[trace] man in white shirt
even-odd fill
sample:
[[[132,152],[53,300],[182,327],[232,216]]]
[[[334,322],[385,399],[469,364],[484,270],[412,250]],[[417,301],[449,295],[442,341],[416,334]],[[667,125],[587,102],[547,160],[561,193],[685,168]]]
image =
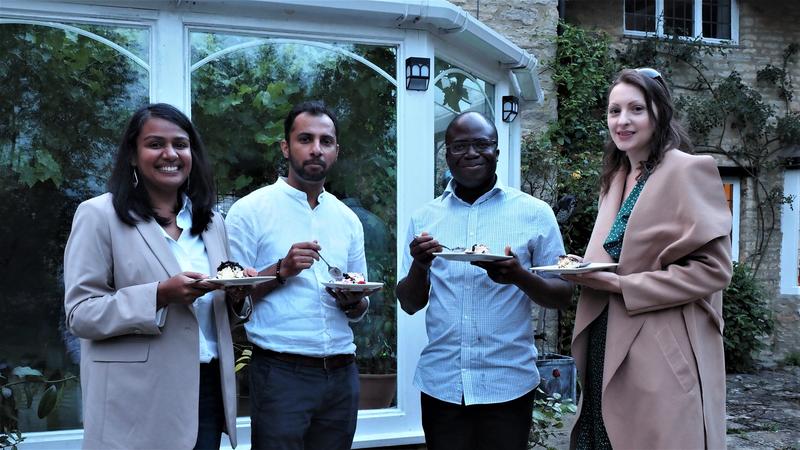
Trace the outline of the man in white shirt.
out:
[[[249,365],[252,430],[253,449],[350,449],[356,426],[359,390],[353,335],[348,322],[361,320],[368,308],[367,292],[349,292],[324,288],[322,284],[332,279],[320,257],[345,272],[367,273],[362,225],[356,215],[334,196],[323,189],[326,175],[336,161],[338,153],[338,129],[335,116],[319,101],[296,104],[284,122],[285,139],[281,143],[282,152],[288,163],[288,176],[243,197],[232,206],[226,218],[234,258],[242,265],[255,267],[261,275],[275,276],[276,280],[262,284],[253,289],[254,310],[246,331],[254,351]]]

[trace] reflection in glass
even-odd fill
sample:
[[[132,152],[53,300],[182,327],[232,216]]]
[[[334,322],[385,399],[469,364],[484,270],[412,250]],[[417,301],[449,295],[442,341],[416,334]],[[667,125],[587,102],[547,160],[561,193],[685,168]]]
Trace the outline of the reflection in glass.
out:
[[[441,195],[450,177],[445,158],[444,140],[446,128],[453,118],[460,113],[468,111],[475,111],[483,114],[494,122],[494,85],[472,75],[464,70],[441,59],[436,58],[434,63],[435,69],[434,99],[435,103],[435,123],[434,148],[436,152],[435,161],[435,196]]]
[[[372,295],[369,316],[353,326],[356,337],[357,355],[360,373],[396,373],[396,311],[394,291],[396,280],[396,89],[393,83],[355,57],[363,59],[391,74],[396,72],[396,49],[390,46],[344,45],[282,40],[268,40],[210,33],[192,32],[192,116],[207,143],[224,211],[238,198],[261,186],[275,182],[279,174],[286,174],[279,143],[283,138],[283,120],[293,105],[303,100],[322,99],[337,113],[340,127],[340,151],[337,163],[328,179],[326,189],[348,204],[363,222],[370,280],[383,281],[386,285],[381,295]],[[249,415],[246,375],[240,373],[240,417]],[[245,342],[243,334],[237,338],[240,343]]]
[[[104,192],[105,178],[125,120],[131,112],[148,100],[149,77],[146,71],[110,47],[74,32],[38,25],[2,24],[0,30],[0,83],[4,89],[0,101],[0,204],[0,280],[4,292],[0,307],[0,372],[6,378],[14,367],[27,366],[40,371],[50,380],[78,374],[78,342],[64,330],[62,263],[64,248],[75,209],[81,201]],[[80,391],[77,383],[66,384],[59,406],[46,419],[38,419],[36,409],[42,389],[35,387],[33,408],[26,408],[26,398],[21,384],[14,388],[20,430],[24,432],[81,428]],[[132,48],[149,39],[147,29],[95,26],[90,28],[123,47]]]

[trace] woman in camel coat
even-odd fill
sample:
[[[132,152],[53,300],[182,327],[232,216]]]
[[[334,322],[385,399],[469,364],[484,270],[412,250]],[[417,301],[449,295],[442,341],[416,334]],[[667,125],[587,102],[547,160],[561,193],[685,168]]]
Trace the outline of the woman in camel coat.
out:
[[[584,259],[593,262],[619,262],[616,271],[563,276],[583,286],[577,309],[572,348],[584,390],[578,420],[572,432],[572,448],[663,449],[725,448],[725,380],[721,291],[729,284],[731,276],[730,242],[731,218],[716,165],[711,156],[694,156],[680,150],[690,146],[685,134],[674,119],[671,97],[660,74],[652,69],[622,70],[609,91],[608,124],[611,140],[606,148],[598,215]]]

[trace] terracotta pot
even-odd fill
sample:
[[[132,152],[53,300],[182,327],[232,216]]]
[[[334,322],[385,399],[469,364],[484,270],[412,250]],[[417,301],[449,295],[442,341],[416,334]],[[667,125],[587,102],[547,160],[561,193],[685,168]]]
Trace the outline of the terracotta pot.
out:
[[[359,409],[378,409],[390,407],[396,394],[397,378],[396,374],[360,374],[360,388]]]

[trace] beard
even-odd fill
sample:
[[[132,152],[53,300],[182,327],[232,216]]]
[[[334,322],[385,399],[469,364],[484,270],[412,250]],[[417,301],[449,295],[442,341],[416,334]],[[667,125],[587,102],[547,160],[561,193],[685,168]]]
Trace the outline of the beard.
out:
[[[289,149],[289,163],[293,172],[301,179],[310,182],[319,182],[325,180],[328,172],[328,166],[322,159],[313,159],[301,162],[296,160],[291,153],[291,149]],[[310,165],[317,165],[323,169],[317,172],[309,173],[305,168]]]

